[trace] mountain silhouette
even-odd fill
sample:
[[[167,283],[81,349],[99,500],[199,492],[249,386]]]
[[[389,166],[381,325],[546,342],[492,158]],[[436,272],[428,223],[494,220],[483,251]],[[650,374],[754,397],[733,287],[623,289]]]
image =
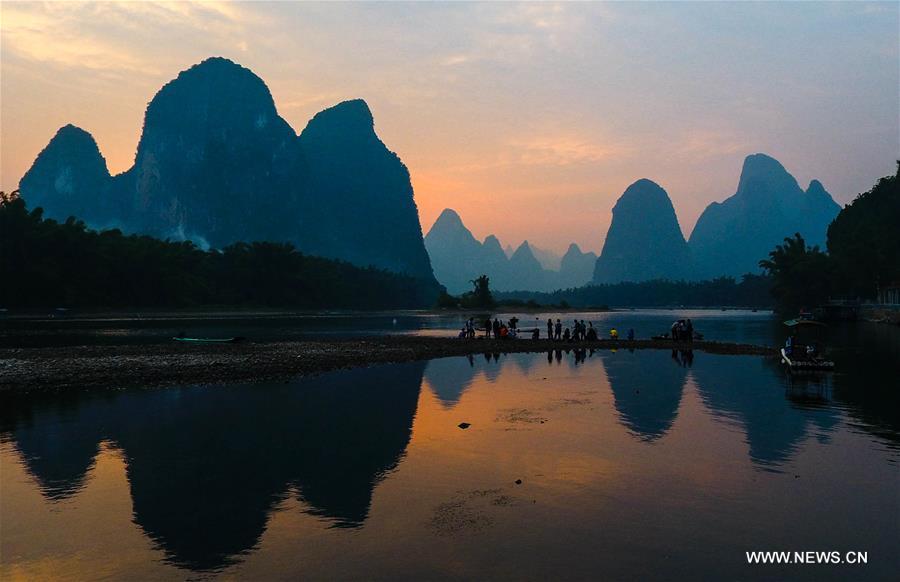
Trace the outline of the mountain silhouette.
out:
[[[487,271],[488,257],[492,256],[486,240],[483,246],[464,225],[458,214],[453,209],[444,209],[425,237],[425,243],[437,280],[448,289],[450,293],[461,293],[473,289],[470,281],[481,275],[480,269],[495,278],[496,267]],[[502,264],[507,261],[501,248],[499,252],[502,257]],[[499,241],[496,246],[499,250]]]
[[[90,134],[82,129],[70,124],[60,128],[20,181],[20,192],[30,193],[29,202],[32,208],[43,207],[45,217],[63,221],[71,216],[93,221],[106,221],[111,211],[108,188],[111,182],[111,177],[96,142]]]
[[[630,185],[618,200],[612,211],[613,216],[602,251],[596,262],[593,281],[598,284],[626,282],[638,282],[656,279],[680,280],[690,278],[692,271],[690,254],[668,195],[658,184],[646,179],[641,179]]]
[[[434,282],[406,167],[376,136],[371,112],[363,100],[347,101],[317,114],[299,137],[278,113],[266,84],[251,71],[225,58],[213,57],[191,67],[164,86],[149,102],[133,168],[111,178],[92,137],[71,125],[60,130],[20,183],[20,193],[32,207],[42,206],[51,217],[78,216],[94,227],[119,226],[125,231],[176,239],[188,239],[217,248],[239,241],[291,242],[302,252],[345,260],[360,266],[375,266]]]
[[[572,243],[563,256],[560,263],[559,276],[559,288],[566,288],[579,287],[590,281],[591,281],[597,259],[597,255],[592,252],[582,252],[578,244]]]
[[[722,202],[713,202],[702,213],[690,237],[689,244],[696,266],[698,278],[710,278],[724,275],[739,276],[748,272],[759,272],[758,262],[767,257],[770,250],[798,231],[810,245],[824,245],[827,227],[841,209],[818,180],[813,180],[806,191],[802,190],[793,176],[776,160],[764,154],[758,153],[747,157],[744,162],[736,193]]]
[[[437,280],[448,288],[448,292],[457,294],[472,290],[472,280],[483,274],[489,275],[492,289],[502,291],[548,291],[560,288],[579,286],[589,282],[596,256],[592,253],[582,253],[577,245],[571,245],[565,257],[560,260],[559,270],[548,270],[537,256],[535,248],[527,241],[508,253],[495,235],[489,235],[480,243],[465,225],[457,212],[448,208],[442,212],[425,237],[425,243]],[[544,262],[553,262],[552,252],[542,251]]]
[[[375,133],[373,117],[366,103],[358,99],[341,103],[315,115],[300,135],[300,143],[309,168],[309,187],[315,195],[305,198],[309,204],[303,207],[300,246],[313,254],[346,260],[359,265],[369,265],[426,278],[431,277],[432,269],[425,247],[408,170],[397,155],[389,150]]]

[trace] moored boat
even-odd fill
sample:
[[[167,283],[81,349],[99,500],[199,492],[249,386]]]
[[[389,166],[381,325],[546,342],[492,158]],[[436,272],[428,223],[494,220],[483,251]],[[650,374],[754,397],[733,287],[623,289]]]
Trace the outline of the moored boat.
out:
[[[833,361],[823,359],[816,357],[807,357],[797,356],[793,354],[789,355],[784,347],[780,351],[783,363],[788,366],[791,371],[829,371],[834,369],[835,365]]]
[[[245,338],[241,337],[215,338],[196,338],[190,337],[176,336],[171,339],[179,342],[188,343],[216,344],[223,343],[236,343],[241,341]]]

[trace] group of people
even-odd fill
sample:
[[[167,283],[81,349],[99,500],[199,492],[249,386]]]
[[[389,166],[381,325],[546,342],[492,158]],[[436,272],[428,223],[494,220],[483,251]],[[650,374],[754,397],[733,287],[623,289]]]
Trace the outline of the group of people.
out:
[[[563,325],[562,321],[557,318],[555,322],[549,317],[546,324],[547,336],[550,340],[566,342],[595,341],[599,340],[599,334],[592,322],[585,322],[585,320],[574,320],[571,328]],[[514,339],[525,333],[530,333],[532,340],[539,340],[541,335],[539,327],[523,331],[518,328],[519,318],[513,317],[506,322],[495,318],[491,321],[490,317],[484,321],[484,337],[488,339]],[[471,339],[476,337],[477,328],[473,317],[469,318],[457,336],[462,339]],[[619,340],[619,333],[616,328],[612,328],[609,333],[609,338],[613,340]],[[629,329],[626,336],[628,341],[633,341],[635,337],[634,329]]]
[[[556,341],[596,341],[598,338],[598,332],[593,326],[592,322],[586,322],[583,320],[574,320],[572,328],[566,327],[564,329],[561,320],[557,319],[555,324],[551,318],[547,319],[547,334],[549,339]]]
[[[690,319],[681,319],[674,322],[671,327],[671,335],[673,340],[678,341],[687,341],[692,342],[694,338],[694,330],[692,322]]]
[[[486,319],[484,323],[485,338],[506,339],[513,339],[519,336],[518,322],[519,318],[513,317],[507,322],[502,321],[497,318],[491,319]],[[471,339],[476,337],[476,325],[474,319],[470,317],[466,322],[464,327],[459,331],[459,338]],[[533,339],[537,339],[533,332],[532,334]]]

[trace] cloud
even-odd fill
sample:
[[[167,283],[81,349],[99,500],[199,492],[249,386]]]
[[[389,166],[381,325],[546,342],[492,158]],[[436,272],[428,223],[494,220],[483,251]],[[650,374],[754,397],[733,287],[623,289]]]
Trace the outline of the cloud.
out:
[[[226,44],[244,52],[248,48],[243,32],[250,17],[238,4],[215,2],[186,2],[96,2],[4,3],[2,25],[4,51],[21,59],[67,69],[85,69],[120,76],[124,74],[160,75],[160,51],[151,49],[167,43],[165,39],[173,37],[184,38],[185,33],[202,32],[204,39],[232,40]]]
[[[507,142],[512,151],[516,153],[517,162],[528,165],[541,165],[566,166],[575,164],[594,163],[624,156],[630,153],[631,148],[624,145],[609,143],[602,144],[576,135],[553,135],[549,136],[537,136],[524,139],[514,139]]]

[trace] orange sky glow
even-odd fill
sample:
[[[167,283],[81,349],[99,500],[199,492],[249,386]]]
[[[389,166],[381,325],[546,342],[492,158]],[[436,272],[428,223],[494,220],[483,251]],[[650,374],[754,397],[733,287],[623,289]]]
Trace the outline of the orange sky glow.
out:
[[[212,55],[225,56],[251,69],[268,84],[279,112],[298,133],[316,112],[345,99],[363,97],[372,108],[379,136],[409,167],[425,232],[445,206],[456,209],[479,239],[492,233],[514,247],[525,239],[540,247],[563,251],[570,241],[599,253],[617,197],[635,180],[645,177],[658,182],[669,192],[686,237],[705,205],[733,194],[744,156],[761,151],[778,158],[803,186],[818,177],[841,205],[893,170],[900,153],[900,31],[897,3],[576,3],[424,3],[418,4],[163,2],[91,3],[0,3],[0,188],[10,191],[59,127],[72,122],[93,134],[113,174],[132,165],[146,105],[158,89],[182,70]]]

